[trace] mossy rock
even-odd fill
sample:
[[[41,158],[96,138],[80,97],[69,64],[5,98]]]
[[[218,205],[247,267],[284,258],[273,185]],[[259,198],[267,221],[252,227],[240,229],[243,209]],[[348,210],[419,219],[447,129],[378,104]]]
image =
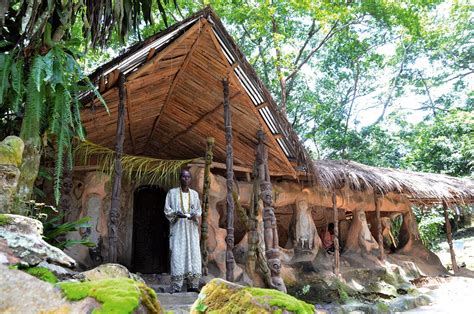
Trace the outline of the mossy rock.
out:
[[[14,136],[7,136],[0,144],[0,164],[14,165],[17,167],[21,166],[23,152],[24,148],[24,144],[22,140],[18,137]]]
[[[163,313],[163,310],[156,296],[155,292],[144,284],[128,278],[113,278],[94,281],[78,282],[64,282],[57,284],[61,289],[68,300],[75,301],[81,300],[87,297],[92,297],[99,301],[103,306],[99,309],[95,309],[92,313],[115,313],[120,314],[133,313],[142,304],[149,313]]]
[[[213,279],[202,289],[198,298],[191,308],[191,313],[281,313],[285,312],[303,314],[310,313],[314,313],[314,306],[282,292],[276,290],[259,288],[245,287],[219,279]]]

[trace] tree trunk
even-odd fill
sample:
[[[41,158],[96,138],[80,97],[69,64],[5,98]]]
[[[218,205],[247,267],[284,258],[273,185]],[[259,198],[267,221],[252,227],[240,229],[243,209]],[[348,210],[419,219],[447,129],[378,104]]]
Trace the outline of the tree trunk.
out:
[[[227,208],[227,228],[226,245],[227,243],[226,252],[226,280],[230,281],[234,281],[234,258],[233,254],[234,242],[234,204],[232,192],[233,192],[233,146],[232,148],[233,141],[231,119],[231,111],[229,99],[229,83],[227,79],[223,79],[224,101],[224,118],[226,137],[226,172],[227,194],[226,200]]]
[[[17,195],[19,201],[24,202],[30,200],[34,185],[35,181],[37,177],[40,165],[41,157],[41,141],[39,136],[32,138],[22,138],[25,144],[23,154],[22,162],[20,168],[20,176],[18,184]],[[15,210],[19,211],[15,213],[24,215],[26,212],[26,207],[22,204]],[[22,128],[27,126],[22,126]]]
[[[208,266],[207,268],[208,261],[208,257],[207,242],[208,236],[207,231],[208,227],[207,220],[209,205],[210,178],[210,168],[212,163],[213,157],[214,138],[208,136],[207,140],[207,144],[205,160],[204,182],[203,189],[202,215],[201,230],[201,244],[202,266],[202,272],[204,276],[208,275]]]
[[[336,276],[339,276],[340,263],[339,242],[339,229],[338,224],[339,226],[338,216],[337,201],[336,196],[336,192],[333,192],[332,195],[333,212],[334,216],[334,235],[335,259],[334,272]]]
[[[119,95],[119,104],[117,122],[116,136],[114,173],[112,187],[111,202],[111,206],[109,214],[109,261],[113,263],[117,263],[118,222],[120,213],[120,195],[121,189],[122,169],[121,158],[123,153],[123,149],[125,125],[124,123],[125,117],[125,102],[126,92],[124,84],[125,82],[125,77],[121,72],[118,79]]]
[[[451,257],[452,265],[453,270],[455,274],[458,273],[458,267],[456,262],[455,253],[453,247],[452,238],[451,225],[449,219],[448,210],[448,206],[447,204],[444,200],[443,203],[444,215],[445,219],[446,233],[447,240],[449,247]]]

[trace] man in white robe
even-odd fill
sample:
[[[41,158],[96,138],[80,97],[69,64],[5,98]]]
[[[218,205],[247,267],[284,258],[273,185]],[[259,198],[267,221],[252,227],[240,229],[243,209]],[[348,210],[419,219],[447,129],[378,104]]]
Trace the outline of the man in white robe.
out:
[[[181,291],[184,279],[188,280],[189,291],[198,291],[201,274],[201,259],[199,235],[199,224],[198,217],[200,217],[202,211],[198,193],[194,190],[190,189],[191,176],[190,172],[186,170],[181,170],[180,179],[181,186],[170,190],[167,195],[165,205],[165,214],[170,223],[170,239],[171,261],[171,293],[177,292]]]

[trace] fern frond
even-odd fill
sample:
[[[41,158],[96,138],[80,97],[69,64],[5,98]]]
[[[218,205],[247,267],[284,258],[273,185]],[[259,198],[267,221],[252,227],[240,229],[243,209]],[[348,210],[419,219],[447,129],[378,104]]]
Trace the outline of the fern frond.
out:
[[[23,89],[24,91],[23,83],[24,85],[23,78],[23,61],[19,59],[19,61],[12,63],[11,70],[11,80],[12,86],[14,93],[11,93],[11,109],[15,112],[20,112],[20,105],[23,99]]]
[[[4,95],[6,95],[9,87],[9,81],[10,67],[13,60],[12,59],[11,55],[7,54],[0,54],[0,105],[3,105],[4,101]]]
[[[166,160],[140,156],[136,156],[124,154],[121,159],[123,174],[127,179],[134,180],[143,184],[157,184],[163,187],[170,187],[178,184],[180,171],[183,167],[196,159],[178,160]],[[88,164],[91,157],[94,157],[102,172],[112,176],[114,171],[115,161],[115,151],[105,147],[86,141],[82,141],[75,147],[75,153],[83,164]]]
[[[46,111],[44,105],[46,96],[45,87],[42,83],[44,75],[44,72],[42,68],[44,64],[41,56],[37,56],[33,61],[32,70],[28,78],[27,91],[27,101],[25,107],[25,112],[20,137],[25,140],[38,137],[41,133],[41,122],[43,119],[43,113]],[[41,84],[37,85],[39,81]]]

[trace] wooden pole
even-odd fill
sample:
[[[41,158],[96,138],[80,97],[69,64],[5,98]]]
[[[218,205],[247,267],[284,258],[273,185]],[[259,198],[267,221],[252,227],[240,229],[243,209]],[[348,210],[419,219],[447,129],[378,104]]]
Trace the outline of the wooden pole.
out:
[[[380,197],[379,193],[375,192],[374,193],[374,202],[376,214],[377,226],[377,235],[379,248],[380,254],[380,260],[384,262],[384,251],[383,240],[382,229],[380,213],[380,202],[379,204]]]
[[[227,225],[226,248],[226,280],[230,281],[234,281],[234,258],[233,254],[234,242],[234,204],[232,192],[233,192],[233,148],[232,146],[233,142],[231,118],[231,109],[229,99],[229,83],[227,79],[223,79],[224,103],[224,118],[226,137],[226,172],[227,194],[226,200],[227,208]]]
[[[451,258],[453,271],[455,274],[458,273],[458,268],[453,247],[452,238],[452,234],[451,225],[449,221],[448,209],[448,205],[445,200],[443,203],[444,215],[445,219],[446,233],[447,240],[449,247]]]
[[[207,242],[208,236],[207,230],[208,228],[207,220],[209,205],[210,177],[210,170],[213,158],[213,149],[215,140],[211,137],[207,137],[207,143],[205,161],[204,179],[203,190],[203,200],[202,205],[203,213],[202,211],[201,234],[201,243],[202,265],[202,272],[204,276],[208,275],[208,266],[207,268],[208,260]]]
[[[118,223],[120,212],[120,194],[121,190],[122,168],[121,159],[123,152],[123,148],[125,129],[124,121],[125,119],[125,104],[126,92],[124,84],[125,82],[125,77],[123,73],[119,73],[118,83],[119,91],[119,99],[116,134],[115,157],[114,173],[112,186],[111,205],[109,216],[108,235],[109,241],[109,261],[113,263],[117,262]]]
[[[332,196],[332,201],[334,217],[334,238],[335,256],[334,254],[335,259],[334,272],[336,276],[339,276],[340,266],[340,259],[339,246],[338,217],[337,200],[335,191],[333,191]]]

